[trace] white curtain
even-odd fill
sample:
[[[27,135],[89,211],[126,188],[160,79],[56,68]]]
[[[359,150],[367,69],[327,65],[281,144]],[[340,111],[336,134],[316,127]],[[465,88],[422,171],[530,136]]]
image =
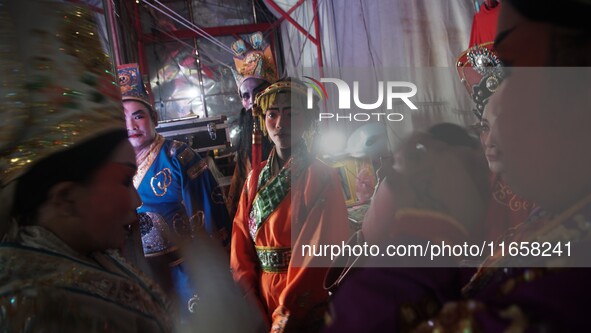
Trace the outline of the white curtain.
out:
[[[467,48],[472,19],[474,14],[474,4],[471,0],[319,0],[319,11],[323,62],[326,69],[333,69],[330,74],[335,75],[334,68],[366,68],[379,82],[384,68],[413,68],[419,92],[413,98],[419,108],[400,122],[387,122],[390,146],[394,147],[401,138],[415,129],[421,129],[442,121],[466,125],[474,123],[477,119],[471,114],[472,105],[467,92],[461,85],[455,71],[456,58]],[[317,49],[305,36],[285,20],[281,28],[287,74],[320,76],[317,58]],[[312,0],[307,1],[290,15],[314,36]],[[427,68],[438,67],[438,74],[447,71],[449,75],[432,76]],[[297,1],[276,1],[286,10]]]

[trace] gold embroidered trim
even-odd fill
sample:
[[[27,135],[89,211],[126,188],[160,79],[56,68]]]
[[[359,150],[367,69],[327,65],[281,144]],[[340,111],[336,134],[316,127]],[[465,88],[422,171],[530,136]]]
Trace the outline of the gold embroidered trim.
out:
[[[173,140],[171,144],[168,153],[168,155],[171,159],[175,154],[177,149],[181,147],[183,143],[179,141]]]
[[[202,160],[192,166],[187,170],[187,174],[191,180],[193,180],[200,176],[206,169],[207,171],[208,166],[205,160]]]
[[[160,171],[153,176],[150,181],[150,185],[152,189],[154,194],[159,197],[163,196],[167,193],[167,189],[172,183],[172,174],[169,168],[165,168]]]
[[[557,216],[546,225],[539,229],[535,232],[529,235],[523,240],[530,241],[535,240],[542,241],[546,241],[550,239],[552,229],[557,228],[566,221],[576,215],[577,212],[583,209],[587,205],[591,204],[591,194],[580,200]]]
[[[185,149],[178,155],[178,159],[183,167],[186,167],[187,163],[189,163],[195,156],[195,152],[189,147],[185,147]]]
[[[164,314],[163,309],[154,301],[153,296],[161,297],[159,290],[153,291],[154,285],[143,280],[141,275],[136,275],[135,271],[122,263],[120,258],[107,255],[107,258],[125,271],[124,276],[111,272],[106,269],[84,264],[80,264],[77,260],[34,249],[13,247],[9,246],[0,247],[0,263],[12,267],[15,272],[22,276],[10,289],[0,288],[0,293],[12,292],[32,287],[36,288],[40,287],[65,288],[69,290],[81,291],[93,297],[97,297],[151,316],[157,313],[161,318]],[[13,259],[19,258],[20,265]],[[143,282],[134,282],[135,279]]]
[[[205,225],[205,216],[203,211],[197,211],[196,213],[192,215],[189,219],[189,226],[190,224],[192,234],[194,235],[197,230],[199,230],[204,229]]]
[[[493,193],[492,191],[492,196],[495,201],[500,204],[507,207],[512,211],[529,210],[535,206],[532,203],[526,200],[519,198],[508,185],[502,182],[497,180],[495,183]]]
[[[149,150],[143,151],[136,155],[136,162],[138,166],[138,169],[133,179],[134,187],[138,189],[145,175],[158,155],[163,144],[164,144],[165,140],[160,134],[156,134],[155,140],[150,146]]]
[[[290,247],[273,247],[255,246],[257,254],[261,268],[264,272],[273,273],[279,273],[287,271],[290,261],[292,252]]]

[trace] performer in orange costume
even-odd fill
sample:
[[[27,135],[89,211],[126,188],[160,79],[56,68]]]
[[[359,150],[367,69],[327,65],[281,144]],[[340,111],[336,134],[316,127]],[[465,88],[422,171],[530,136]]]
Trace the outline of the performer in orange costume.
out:
[[[268,159],[253,169],[246,181],[239,204],[232,233],[231,264],[235,279],[244,289],[246,293],[256,299],[262,310],[272,324],[270,332],[314,332],[321,328],[329,292],[323,288],[323,280],[329,263],[322,267],[321,257],[301,257],[301,246],[307,244],[323,245],[338,244],[348,239],[350,233],[348,225],[343,193],[336,172],[311,156],[303,139],[304,134],[312,122],[312,111],[306,109],[306,87],[294,80],[287,79],[276,82],[259,94],[257,101],[264,116],[265,128],[275,145]]]

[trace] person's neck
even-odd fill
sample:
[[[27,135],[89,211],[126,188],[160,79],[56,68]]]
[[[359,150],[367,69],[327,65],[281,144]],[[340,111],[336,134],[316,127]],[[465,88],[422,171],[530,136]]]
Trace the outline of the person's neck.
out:
[[[157,138],[157,136],[155,136],[150,142],[140,147],[134,147],[134,152],[136,156],[147,156],[148,153],[154,144]]]
[[[291,156],[291,147],[287,148],[278,148],[276,147],[277,163],[278,161],[280,168]]]
[[[138,156],[142,156],[146,154],[147,154],[150,149],[153,142],[152,141],[149,145],[141,146],[143,147],[134,148],[135,155]]]

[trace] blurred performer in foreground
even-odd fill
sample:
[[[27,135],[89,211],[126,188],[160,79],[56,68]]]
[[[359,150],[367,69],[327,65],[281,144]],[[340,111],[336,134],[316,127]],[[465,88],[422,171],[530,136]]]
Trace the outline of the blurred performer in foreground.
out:
[[[0,226],[3,237],[0,247],[0,332],[171,332],[166,301],[159,288],[128,264],[118,253],[137,218],[136,209],[141,203],[132,181],[136,168],[134,152],[128,141],[112,64],[99,43],[97,30],[90,11],[85,7],[57,1],[4,1],[0,6],[0,70],[2,99],[0,105],[3,120],[0,126],[0,151],[1,179]]]
[[[498,159],[503,162],[505,180],[520,196],[538,203],[543,210],[530,216],[528,221],[503,237],[504,243],[495,243],[494,252],[485,262],[463,291],[462,298],[446,303],[438,313],[421,325],[403,326],[406,321],[433,314],[433,306],[423,301],[452,287],[444,284],[430,288],[440,277],[426,269],[414,269],[413,275],[377,273],[367,270],[353,276],[342,286],[336,297],[330,332],[381,332],[385,331],[454,332],[573,332],[589,330],[586,309],[591,293],[587,283],[591,277],[591,227],[591,155],[580,147],[591,140],[591,133],[587,128],[591,121],[589,89],[591,77],[589,72],[591,45],[589,16],[591,12],[591,2],[584,0],[552,1],[506,0],[502,3],[495,43],[496,54],[506,68],[505,79],[486,106],[497,117],[486,143],[498,145],[503,154]],[[429,205],[426,210],[417,199],[426,198],[425,194],[437,194],[432,187],[407,187],[418,182],[403,173],[394,175],[396,181],[387,186],[396,198],[409,198],[394,216],[394,223],[404,223],[401,209],[418,206],[417,214],[408,222],[416,227],[412,235],[418,239],[436,241],[439,236],[427,227],[433,225],[441,226],[448,207]],[[415,154],[430,163],[424,166],[438,170],[445,166],[444,160],[432,161],[435,152],[428,142],[419,142]],[[374,308],[390,310],[359,315],[364,304],[375,304]],[[453,191],[441,191],[436,197],[441,201],[457,193],[456,186]],[[372,300],[354,307],[359,299]],[[461,220],[455,219],[456,225],[466,226]],[[392,320],[392,312],[401,319]],[[432,180],[440,182],[435,174]],[[443,174],[448,180],[451,174]]]

